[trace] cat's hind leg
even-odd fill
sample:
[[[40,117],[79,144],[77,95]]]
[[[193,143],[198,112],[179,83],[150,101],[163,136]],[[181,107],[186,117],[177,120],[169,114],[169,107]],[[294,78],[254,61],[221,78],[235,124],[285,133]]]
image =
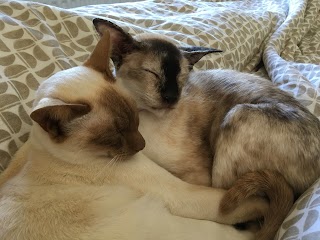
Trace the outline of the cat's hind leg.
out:
[[[311,182],[303,171],[308,172],[312,175],[316,168],[316,161],[312,162],[309,159],[317,159],[311,155],[316,156],[317,150],[306,152],[306,149],[312,149],[311,142],[315,140],[307,124],[303,124],[305,117],[305,112],[287,105],[279,103],[268,103],[264,104],[239,104],[232,108],[225,117],[220,127],[219,134],[215,142],[215,152],[213,161],[212,176],[212,186],[227,189],[242,175],[248,172],[266,169],[279,171],[293,187],[299,190],[304,188]]]

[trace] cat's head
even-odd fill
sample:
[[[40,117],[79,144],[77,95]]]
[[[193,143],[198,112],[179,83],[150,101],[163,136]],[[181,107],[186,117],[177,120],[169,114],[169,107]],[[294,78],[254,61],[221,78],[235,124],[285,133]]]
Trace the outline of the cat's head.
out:
[[[206,54],[221,51],[216,49],[201,47],[179,47],[171,40],[154,35],[139,35],[134,38],[118,26],[111,22],[101,19],[94,19],[93,22],[97,31],[101,35],[106,29],[110,32],[113,48],[111,56],[116,70],[116,75],[123,87],[126,88],[136,101],[140,109],[164,109],[173,107],[175,103],[179,100],[181,90],[193,65],[201,59]]]
[[[134,101],[115,85],[115,80],[109,67],[109,58],[110,40],[108,32],[105,32],[91,55],[84,65],[65,70],[57,73],[42,83],[37,91],[31,118],[35,121],[32,134],[36,141],[51,151],[57,151],[53,154],[58,155],[62,152],[70,152],[75,154],[74,158],[85,156],[108,157],[112,158],[118,155],[123,154],[131,155],[143,149],[146,143],[138,130],[139,119],[138,118],[138,111]],[[105,61],[101,61],[102,56]]]

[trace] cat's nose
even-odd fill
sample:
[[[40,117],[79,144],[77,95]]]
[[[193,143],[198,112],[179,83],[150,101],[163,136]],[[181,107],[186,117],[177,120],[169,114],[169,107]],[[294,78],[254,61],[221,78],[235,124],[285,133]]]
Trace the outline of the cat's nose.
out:
[[[138,152],[142,150],[143,148],[144,150],[145,145],[145,141],[141,134],[138,132],[139,133],[135,134],[134,139],[134,144],[133,146],[134,150]]]
[[[168,104],[172,104],[176,102],[177,102],[178,98],[178,94],[179,96],[178,92],[172,91],[166,91],[168,92],[164,92],[162,95],[162,98],[164,102]]]

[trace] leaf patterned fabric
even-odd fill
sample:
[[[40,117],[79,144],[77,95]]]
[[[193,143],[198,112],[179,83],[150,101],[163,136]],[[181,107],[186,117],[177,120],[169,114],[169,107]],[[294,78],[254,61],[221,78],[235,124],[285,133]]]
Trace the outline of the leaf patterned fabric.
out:
[[[132,34],[153,33],[169,36],[176,40],[177,44],[211,47],[223,50],[225,52],[207,55],[195,65],[195,70],[214,68],[229,68],[261,75],[269,79],[282,89],[292,94],[320,119],[320,93],[320,0],[259,0],[225,1],[193,0],[152,0],[134,3],[95,5],[66,10],[30,2],[0,0],[0,171],[4,169],[20,146],[27,140],[32,122],[29,116],[35,92],[40,83],[56,72],[81,64],[88,56],[97,42],[98,37],[92,24],[92,17],[103,17],[113,21]],[[301,197],[279,231],[276,239],[304,239],[320,239],[320,179]]]
[[[5,168],[18,148],[27,140],[32,122],[29,116],[35,92],[41,82],[56,72],[80,64],[86,59],[96,43],[97,39],[92,26],[91,19],[80,16],[74,13],[52,8],[48,6],[23,2],[13,1],[0,1],[0,66],[0,171]]]
[[[228,68],[257,73],[269,78],[282,89],[292,94],[304,104],[313,113],[320,118],[320,96],[319,92],[320,74],[320,0],[258,0],[236,1],[209,1],[187,0],[157,0],[144,2],[143,7],[136,3],[131,3],[115,5],[102,5],[77,8],[81,12],[88,12],[115,20],[117,24],[125,27],[130,33],[135,34],[146,32],[164,34],[172,37],[180,42],[192,45],[209,46],[223,50],[223,54],[208,55],[196,65],[196,69],[217,68]],[[262,57],[266,67],[258,69]]]

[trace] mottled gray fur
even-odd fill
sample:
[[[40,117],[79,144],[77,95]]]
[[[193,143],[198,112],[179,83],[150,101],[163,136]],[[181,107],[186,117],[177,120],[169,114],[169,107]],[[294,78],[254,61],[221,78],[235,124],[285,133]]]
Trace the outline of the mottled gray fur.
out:
[[[203,185],[211,185],[215,187],[229,188],[235,180],[246,172],[263,169],[277,170],[282,173],[297,195],[306,190],[320,175],[320,121],[295,99],[276,87],[269,81],[251,74],[247,74],[229,70],[217,70],[189,72],[193,65],[204,55],[215,51],[208,49],[179,48],[172,42],[155,36],[139,36],[134,39],[120,28],[105,20],[95,20],[96,29],[100,32],[106,28],[110,31],[113,44],[117,50],[112,53],[112,58],[115,63],[118,77],[122,85],[135,99],[140,109],[140,130],[146,141],[146,147],[143,152],[154,161],[185,181]],[[174,53],[174,57],[168,64],[164,59]],[[170,102],[162,92],[170,92]],[[176,65],[176,69],[169,68]]]

